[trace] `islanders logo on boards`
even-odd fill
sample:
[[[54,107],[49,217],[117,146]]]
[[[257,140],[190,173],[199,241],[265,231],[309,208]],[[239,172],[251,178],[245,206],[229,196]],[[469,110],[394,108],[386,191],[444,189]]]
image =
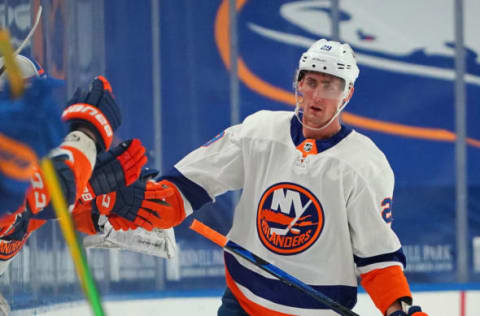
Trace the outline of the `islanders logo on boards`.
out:
[[[332,38],[331,29],[333,15],[330,0],[308,1],[285,0],[281,1],[266,1],[238,0],[236,4],[238,31],[242,39],[238,46],[238,77],[245,86],[263,97],[285,104],[296,105],[296,99],[291,87],[290,81],[282,80],[282,74],[290,77],[298,63],[298,57],[319,38]],[[372,14],[361,14],[356,1],[344,1],[338,13],[342,36],[341,40],[350,44],[355,51],[360,69],[366,68],[366,72],[361,71],[362,81],[366,73],[373,77],[376,71],[388,74],[400,87],[405,81],[405,75],[415,76],[417,80],[428,80],[425,84],[442,84],[454,80],[455,73],[452,67],[455,54],[454,44],[455,40],[452,32],[438,32],[439,28],[445,27],[448,23],[438,22],[437,26],[423,32],[418,31],[425,19],[421,13],[408,15],[411,19],[407,25],[398,13],[406,6],[400,1],[378,6]],[[450,130],[450,116],[432,116],[428,114],[429,107],[424,105],[428,95],[435,109],[442,111],[450,111],[451,104],[446,97],[444,102],[438,102],[438,90],[432,89],[433,93],[427,93],[421,98],[417,98],[413,92],[408,106],[414,109],[425,109],[423,116],[432,121],[412,122],[412,116],[399,114],[398,110],[378,113],[376,104],[358,108],[359,112],[342,111],[341,117],[344,123],[354,127],[402,137],[440,141],[454,142],[456,138],[455,132]],[[218,8],[215,20],[215,42],[220,56],[227,69],[232,69],[231,65],[229,25],[230,21],[228,0],[223,0]],[[468,72],[465,76],[466,83],[475,87],[472,93],[476,94],[480,85],[480,42],[471,37],[465,44],[468,53],[465,55]],[[479,28],[480,20],[475,18],[475,10],[465,11],[466,30],[475,30]],[[452,12],[447,8],[438,8],[439,21],[449,21]],[[295,58],[287,57],[281,53],[283,48],[294,47],[298,50]],[[421,12],[425,2],[435,4],[434,0],[411,2],[415,9],[411,12]],[[466,139],[469,145],[480,149],[479,137]],[[375,27],[379,20],[389,26],[385,28]],[[321,48],[327,51],[332,48],[327,45]],[[371,93],[365,88],[362,93]],[[398,38],[409,38],[400,42]],[[377,98],[383,102],[385,98]]]
[[[266,248],[275,253],[283,255],[293,255],[304,251],[310,247],[318,238],[323,230],[324,224],[324,214],[322,206],[315,195],[307,189],[297,184],[291,183],[278,183],[271,186],[262,194],[257,210],[257,230],[260,240]]]

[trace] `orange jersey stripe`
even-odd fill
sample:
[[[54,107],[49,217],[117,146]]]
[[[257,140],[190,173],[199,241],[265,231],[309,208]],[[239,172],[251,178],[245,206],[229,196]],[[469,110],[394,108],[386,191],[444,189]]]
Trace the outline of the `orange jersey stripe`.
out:
[[[33,173],[37,160],[37,156],[31,148],[24,144],[6,136],[0,133],[0,171],[10,178],[16,179],[24,181],[28,181]]]
[[[235,282],[229,273],[227,269],[225,269],[226,284],[240,304],[244,311],[250,315],[261,316],[291,316],[291,314],[286,314],[275,311],[264,307],[256,303],[249,300],[241,291],[237,286]]]
[[[364,274],[361,274],[361,284],[370,296],[377,308],[384,314],[388,308],[397,300],[404,297],[411,297],[411,293],[405,276],[400,266],[392,266],[381,269],[376,269]]]

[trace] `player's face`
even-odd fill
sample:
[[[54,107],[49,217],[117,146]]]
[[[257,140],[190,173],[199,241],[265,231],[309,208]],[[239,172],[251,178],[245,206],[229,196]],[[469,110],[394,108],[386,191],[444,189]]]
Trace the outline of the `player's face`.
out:
[[[300,103],[303,110],[303,120],[307,125],[318,129],[328,122],[335,113],[340,102],[343,96],[343,92],[345,83],[342,79],[328,74],[313,72],[307,72],[299,83],[298,90],[303,95],[303,101]]]

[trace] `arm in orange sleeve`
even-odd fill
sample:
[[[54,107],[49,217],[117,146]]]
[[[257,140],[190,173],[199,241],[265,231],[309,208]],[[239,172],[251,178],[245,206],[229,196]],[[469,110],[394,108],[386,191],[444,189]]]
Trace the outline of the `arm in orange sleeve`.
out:
[[[77,199],[81,196],[91,175],[96,157],[96,149],[94,141],[81,131],[75,131],[68,134],[61,146],[53,151],[52,150],[51,159],[59,181],[62,190],[68,204],[72,207]],[[28,206],[33,214],[39,213],[50,204],[50,196],[48,192],[44,176],[38,166],[35,170],[31,179],[31,185],[27,192],[26,198]],[[45,219],[52,218],[56,218],[53,214],[46,217]]]
[[[410,305],[412,302],[412,297],[407,280],[401,267],[397,266],[391,266],[385,268],[373,270],[363,274],[361,274],[361,284],[367,292],[378,309],[379,309],[384,316],[388,308],[398,300],[404,301]]]

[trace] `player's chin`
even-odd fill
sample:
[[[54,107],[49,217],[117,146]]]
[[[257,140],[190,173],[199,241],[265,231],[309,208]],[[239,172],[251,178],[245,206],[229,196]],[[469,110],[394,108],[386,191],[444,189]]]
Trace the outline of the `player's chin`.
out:
[[[323,127],[326,123],[326,122],[324,119],[320,118],[310,118],[305,121],[308,128],[309,127],[315,129]]]
[[[305,118],[313,123],[320,124],[324,121],[325,121],[325,116],[326,116],[324,111],[314,111],[310,110],[304,113]]]

